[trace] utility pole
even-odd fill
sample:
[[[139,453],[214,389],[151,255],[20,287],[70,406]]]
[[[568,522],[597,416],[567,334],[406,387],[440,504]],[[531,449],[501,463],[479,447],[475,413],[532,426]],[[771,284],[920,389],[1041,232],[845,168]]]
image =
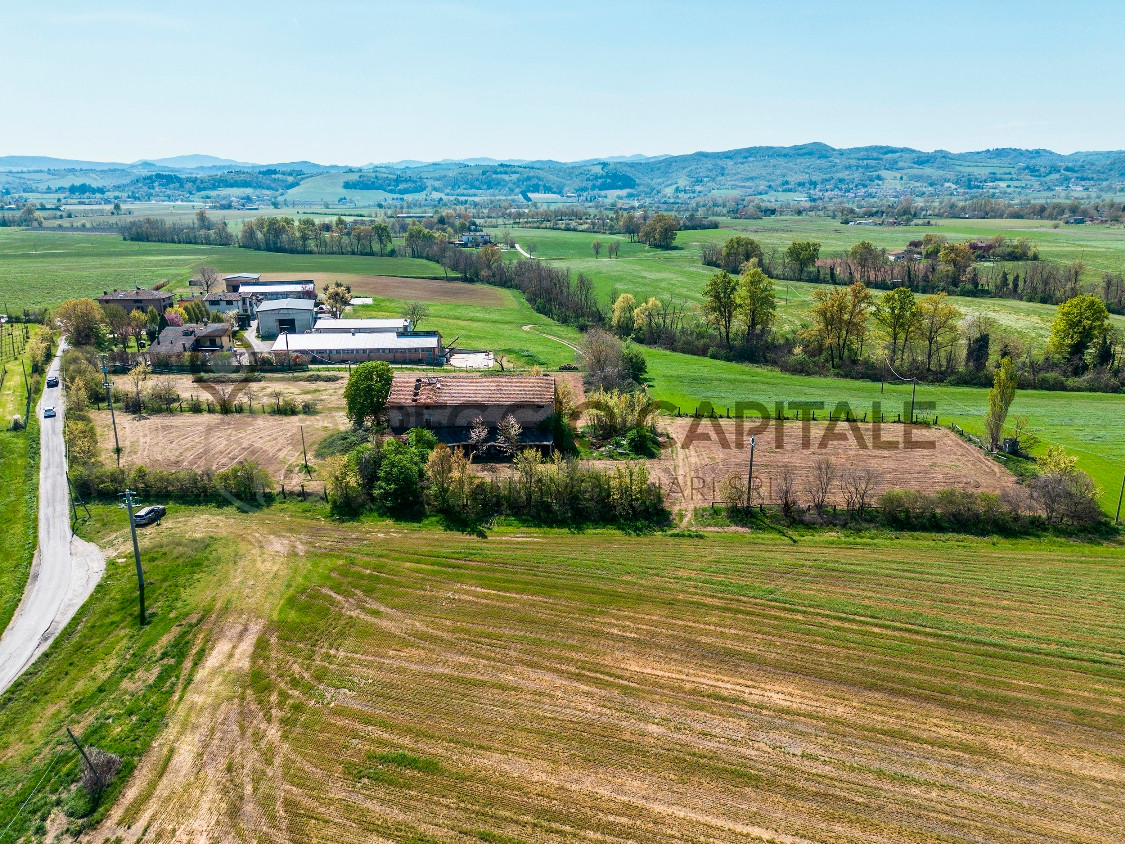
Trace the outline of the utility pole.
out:
[[[752,506],[752,490],[754,455],[756,444],[756,437],[751,435],[750,442],[750,452],[748,478],[747,501],[747,510],[750,510]]]
[[[307,458],[307,454],[303,424],[300,428],[302,443],[302,450],[305,469],[309,478],[311,479],[311,469],[308,464]]]
[[[1119,495],[1119,502],[1117,508],[1115,519],[1115,524],[1119,524],[1122,505],[1122,497],[1125,496],[1125,475],[1123,478]]]
[[[120,467],[120,456],[121,452],[116,425],[114,411],[112,403],[111,384],[108,376],[107,359],[107,355],[103,353],[99,355],[100,360],[102,365],[102,369],[107,402],[110,411],[115,441],[115,454],[117,466]]]
[[[66,730],[70,738],[75,745],[88,767],[99,787],[101,786],[101,777],[100,773],[95,767],[86,752],[68,726]]]
[[[141,626],[145,625],[146,619],[144,589],[144,581],[133,509],[135,492],[126,488],[123,497],[127,506],[132,537],[139,593],[139,614]]]

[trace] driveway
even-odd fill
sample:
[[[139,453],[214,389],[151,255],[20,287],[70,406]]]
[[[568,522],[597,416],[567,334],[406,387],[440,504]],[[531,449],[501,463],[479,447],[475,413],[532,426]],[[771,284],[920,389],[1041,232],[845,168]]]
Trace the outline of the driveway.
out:
[[[0,693],[4,692],[50,645],[90,595],[105,571],[105,558],[98,547],[71,535],[70,497],[66,474],[66,459],[63,435],[63,400],[61,387],[46,390],[36,410],[39,417],[41,442],[38,526],[38,546],[21,603],[0,640]],[[48,374],[58,376],[64,343],[60,343],[59,353],[51,363]],[[42,419],[42,407],[55,406],[57,417]]]

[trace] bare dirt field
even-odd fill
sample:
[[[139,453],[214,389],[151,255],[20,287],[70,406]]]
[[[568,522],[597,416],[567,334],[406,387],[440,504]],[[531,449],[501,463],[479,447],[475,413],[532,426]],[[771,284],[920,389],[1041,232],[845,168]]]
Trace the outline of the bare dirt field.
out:
[[[952,487],[995,494],[1016,484],[1015,478],[987,456],[946,429],[893,424],[772,422],[748,421],[740,429],[737,420],[674,419],[666,427],[675,444],[659,460],[649,461],[649,468],[665,489],[669,506],[690,509],[721,500],[723,481],[734,473],[744,480],[748,468],[750,435],[755,436],[755,502],[776,503],[775,479],[786,468],[795,474],[798,490],[803,490],[811,478],[815,463],[824,456],[831,460],[838,475],[850,468],[873,470],[875,496],[889,489],[913,489],[929,492]],[[837,483],[828,501],[834,504],[844,504],[842,490]]]
[[[335,273],[300,273],[299,277],[315,280],[318,291],[326,284],[337,280],[350,286],[353,295],[379,297],[403,300],[414,300],[438,303],[465,304],[502,307],[506,304],[504,295],[498,288],[452,280],[448,281],[372,275],[362,275]],[[262,281],[291,279],[295,277],[292,273],[262,274]]]
[[[317,444],[328,434],[345,428],[349,425],[342,410],[329,410],[312,415],[282,416],[267,414],[209,414],[181,413],[157,414],[141,419],[118,413],[117,426],[122,450],[122,465],[164,469],[184,468],[221,470],[243,460],[256,462],[265,468],[278,483],[292,485],[305,479],[302,455],[301,431],[303,427],[310,464],[315,464],[313,453]],[[108,412],[92,412],[98,428],[98,438],[105,465],[113,465],[113,434]]]

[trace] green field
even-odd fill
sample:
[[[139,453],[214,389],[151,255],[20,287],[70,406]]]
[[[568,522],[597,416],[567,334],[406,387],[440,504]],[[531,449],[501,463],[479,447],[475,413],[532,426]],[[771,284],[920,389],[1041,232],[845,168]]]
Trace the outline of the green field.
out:
[[[37,840],[90,807],[72,787],[79,763],[62,730],[70,724],[87,743],[117,751],[126,763],[90,840],[168,840],[190,828],[194,839],[439,842],[660,841],[825,840],[952,841],[1113,841],[1125,795],[1125,717],[1122,713],[1125,559],[1120,548],[1055,541],[757,533],[632,537],[615,533],[498,529],[487,540],[386,521],[326,525],[317,506],[288,504],[248,516],[226,508],[172,508],[162,525],[141,532],[154,618],[141,634],[135,627],[135,589],[120,510],[99,506],[85,532],[111,548],[108,575],[61,639],[0,702],[0,816],[19,835]]]
[[[223,273],[246,272],[275,273],[327,273],[383,275],[428,278],[444,278],[442,268],[430,262],[412,258],[329,255],[296,255],[253,251],[232,247],[215,247],[126,242],[116,235],[41,232],[0,228],[0,307],[17,313],[24,307],[52,306],[68,298],[96,296],[107,290],[164,283],[184,290],[194,267],[208,263]]]
[[[574,363],[576,352],[565,343],[579,345],[582,335],[574,328],[558,324],[535,312],[520,293],[499,289],[503,304],[499,307],[441,303],[428,304],[430,315],[421,326],[421,330],[439,330],[444,343],[461,349],[488,350],[505,355],[511,364],[556,369],[563,364]],[[376,298],[371,305],[354,306],[349,316],[359,317],[398,316],[406,301],[388,298]],[[534,330],[523,330],[524,325],[532,325]]]
[[[542,259],[563,262],[576,273],[581,272],[591,277],[601,301],[608,307],[619,293],[630,293],[641,302],[651,296],[699,304],[706,281],[717,270],[701,265],[701,248],[704,243],[721,244],[738,233],[757,238],[764,248],[782,251],[794,240],[814,239],[823,243],[822,255],[841,253],[863,238],[890,249],[899,248],[929,232],[940,232],[952,238],[987,237],[999,232],[1031,237],[1037,230],[1043,259],[1061,261],[1084,260],[1090,268],[1083,277],[1086,283],[1098,282],[1102,271],[1125,272],[1125,228],[1102,226],[1067,226],[1060,230],[1015,228],[1010,224],[1033,221],[975,220],[941,221],[930,227],[895,228],[843,226],[824,218],[802,217],[751,221],[724,220],[724,229],[679,232],[676,243],[678,248],[666,251],[651,249],[620,236],[515,227],[507,229],[521,246],[536,245],[533,254]],[[1046,343],[1056,306],[1005,299],[952,297],[950,301],[967,315],[987,316],[996,322],[1000,331],[1041,349]],[[816,284],[778,281],[775,285],[779,300],[779,329],[793,331],[806,324]],[[619,258],[594,258],[590,245],[595,240],[620,242]],[[1117,327],[1125,331],[1125,315],[1111,318]]]
[[[39,421],[34,412],[27,419],[27,427],[21,431],[8,430],[8,424],[14,416],[24,417],[26,410],[26,392],[22,364],[27,365],[23,355],[17,359],[4,362],[3,367],[6,372],[0,392],[0,418],[3,429],[0,433],[0,524],[5,525],[0,537],[0,632],[6,627],[21,600],[37,543],[37,516],[39,433]]]

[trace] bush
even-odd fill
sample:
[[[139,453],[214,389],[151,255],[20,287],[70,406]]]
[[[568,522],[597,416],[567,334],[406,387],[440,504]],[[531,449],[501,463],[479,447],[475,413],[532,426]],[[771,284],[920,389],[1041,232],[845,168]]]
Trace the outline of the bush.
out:
[[[627,432],[624,438],[625,447],[630,453],[639,457],[651,458],[659,456],[660,450],[659,439],[651,429],[646,427],[638,427]]]
[[[318,443],[314,451],[315,456],[321,459],[336,455],[344,455],[363,444],[369,443],[370,439],[367,433],[355,428],[331,433]]]

